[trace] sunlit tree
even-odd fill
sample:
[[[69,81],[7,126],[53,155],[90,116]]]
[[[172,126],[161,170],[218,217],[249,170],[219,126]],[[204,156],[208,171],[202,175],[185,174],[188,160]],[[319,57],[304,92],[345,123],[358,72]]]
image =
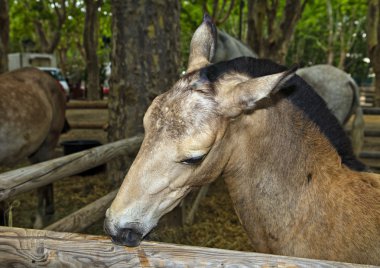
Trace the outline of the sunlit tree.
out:
[[[288,51],[287,60],[287,64],[298,63],[302,66],[320,64],[330,64],[340,68],[357,76],[365,77],[368,72],[368,64],[363,59],[367,58],[366,41],[366,28],[365,30],[367,6],[366,0],[355,1],[345,0],[340,1],[320,0],[313,0],[305,8],[303,15],[297,25],[294,36]]]
[[[248,0],[248,25],[247,42],[259,56],[259,57],[272,59],[280,63],[284,63],[290,43],[292,39],[294,30],[303,12],[308,1],[304,0],[269,1],[263,0]]]
[[[110,142],[130,137],[143,132],[142,119],[147,107],[155,97],[164,91],[169,89],[179,76],[179,14],[180,8],[179,1],[168,0],[162,1],[138,1],[134,2],[122,0],[112,0],[112,64],[111,85],[109,97],[109,125],[108,138]],[[128,156],[113,160],[109,164],[109,178],[119,182],[123,177],[131,160]]]

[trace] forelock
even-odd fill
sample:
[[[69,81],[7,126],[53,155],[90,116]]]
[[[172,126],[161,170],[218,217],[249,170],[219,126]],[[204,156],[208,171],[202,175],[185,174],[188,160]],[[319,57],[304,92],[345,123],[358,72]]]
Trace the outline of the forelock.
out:
[[[150,124],[154,127],[155,131],[166,133],[171,138],[177,138],[185,135],[189,135],[193,132],[206,127],[217,114],[217,106],[215,100],[211,95],[189,88],[189,83],[193,80],[186,78],[178,81],[171,90],[163,94],[156,99],[150,113]]]

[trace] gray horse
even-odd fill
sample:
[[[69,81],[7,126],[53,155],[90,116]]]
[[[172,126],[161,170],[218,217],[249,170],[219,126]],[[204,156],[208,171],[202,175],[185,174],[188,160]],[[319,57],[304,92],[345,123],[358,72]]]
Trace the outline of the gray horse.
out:
[[[352,125],[352,138],[353,148],[356,155],[360,153],[363,144],[364,132],[364,124],[363,113],[360,104],[360,100],[359,89],[357,85],[350,75],[339,69],[330,65],[317,65],[299,69],[296,73],[315,89],[315,90],[325,101],[328,107],[343,126],[348,121],[352,114],[354,114],[354,119]],[[242,56],[247,56],[257,58],[258,56],[245,45],[233,37],[222,31],[218,30],[218,37],[215,55],[212,59],[213,63],[230,60]]]
[[[217,38],[217,43],[216,47],[215,54],[212,59],[212,62],[215,63],[229,60],[243,56],[253,57],[254,58],[258,58],[257,54],[253,52],[250,48],[235,38],[224,32],[218,29]]]

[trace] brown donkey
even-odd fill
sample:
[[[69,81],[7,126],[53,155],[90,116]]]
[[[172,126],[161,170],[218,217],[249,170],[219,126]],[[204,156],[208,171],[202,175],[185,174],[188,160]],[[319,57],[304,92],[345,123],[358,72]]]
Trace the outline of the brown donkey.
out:
[[[131,246],[137,246],[143,237],[151,231],[161,217],[175,207],[193,187],[198,187],[211,182],[221,175],[225,179],[236,211],[256,251],[266,253],[380,265],[380,175],[363,172],[365,167],[353,157],[350,143],[339,124],[313,89],[291,71],[270,61],[248,58],[241,58],[212,65],[208,63],[214,52],[215,28],[207,16],[192,38],[188,72],[169,91],[157,97],[144,116],[145,137],[139,152],[106,216],[105,228],[115,243]]]

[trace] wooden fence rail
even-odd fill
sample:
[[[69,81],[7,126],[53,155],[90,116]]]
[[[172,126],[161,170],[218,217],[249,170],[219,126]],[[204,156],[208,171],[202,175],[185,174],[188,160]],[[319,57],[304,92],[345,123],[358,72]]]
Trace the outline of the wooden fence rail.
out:
[[[363,107],[363,113],[366,115],[380,115],[380,108],[369,108]]]
[[[99,122],[94,123],[90,122],[69,122],[71,130],[72,129],[105,129],[107,125],[107,122],[103,122],[97,123]]]
[[[125,154],[129,154],[137,151],[142,141],[143,137],[141,136],[135,136],[135,137],[111,143],[87,150],[48,161],[11,171],[0,174],[0,201],[4,200],[17,194],[41,187],[62,178],[76,174],[105,163],[110,160],[118,156]]]
[[[67,109],[107,109],[108,107],[108,101],[101,100],[99,101],[78,101],[74,100],[67,103]]]
[[[44,228],[44,230],[47,230],[63,232],[78,232],[82,231],[104,217],[106,210],[110,206],[118,191],[118,189],[113,191],[91,203],[67,216]]]
[[[372,267],[363,265],[334,262],[273,255],[244,252],[170,244],[153,242],[143,242],[139,247],[131,248],[115,245],[107,237],[69,233],[62,233],[49,231],[6,227],[0,227],[0,264],[5,267],[92,267],[308,267]]]

